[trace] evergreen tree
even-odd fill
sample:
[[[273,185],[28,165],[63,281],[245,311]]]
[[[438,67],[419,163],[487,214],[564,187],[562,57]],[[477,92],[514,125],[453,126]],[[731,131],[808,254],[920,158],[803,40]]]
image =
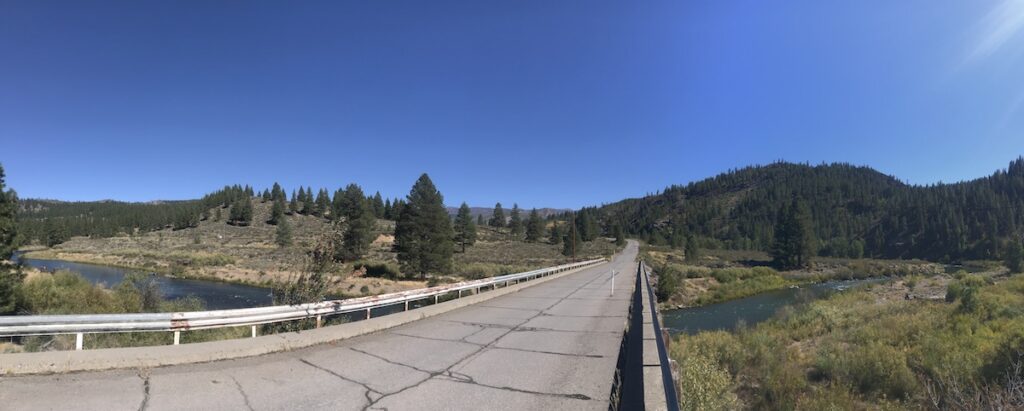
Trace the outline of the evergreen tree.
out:
[[[318,192],[314,204],[313,210],[313,214],[319,217],[323,217],[328,212],[331,207],[331,202],[328,195],[326,189],[321,188]]]
[[[270,218],[267,222],[269,224],[276,225],[284,219],[286,206],[282,197],[276,197],[273,201]]]
[[[423,174],[413,186],[407,198],[407,204],[403,206],[395,230],[395,247],[400,262],[405,269],[425,279],[426,273],[446,273],[451,271],[452,265],[453,244],[451,240],[454,235],[449,217],[443,202],[443,197],[433,184],[427,174]]]
[[[385,204],[379,191],[377,191],[374,195],[372,199],[373,213],[376,218],[384,218],[384,210]]]
[[[618,246],[623,246],[626,242],[623,230],[620,225],[616,224],[613,228],[613,232],[615,239],[615,244]]]
[[[482,226],[485,224],[485,220],[483,216],[483,214],[478,214],[477,217],[477,224],[478,226]]]
[[[45,244],[48,247],[52,247],[62,243],[68,240],[70,236],[66,223],[63,219],[57,220],[50,219],[46,221]]]
[[[372,209],[361,188],[355,184],[348,184],[342,196],[340,209],[343,210],[346,227],[343,236],[343,244],[339,247],[341,260],[346,261],[353,261],[359,259],[365,254],[374,238],[373,231],[376,221]]]
[[[5,174],[2,165],[0,165],[0,314],[8,314],[14,312],[16,305],[16,291],[24,276],[16,267],[7,263],[17,246],[18,228],[16,224],[17,202],[17,196],[14,190],[10,189],[5,191]]]
[[[1007,245],[1005,253],[1005,264],[1011,273],[1021,273],[1024,269],[1024,251],[1020,242],[1016,240],[1013,240]]]
[[[519,240],[522,235],[524,231],[523,221],[522,220],[520,210],[515,202],[511,211],[511,215],[509,224],[511,237],[515,240]]]
[[[253,214],[253,206],[251,197],[246,196],[235,201],[232,205],[229,214],[229,224],[240,226],[247,226],[252,222]]]
[[[553,245],[557,245],[562,243],[562,237],[563,235],[557,221],[554,221],[550,230],[549,237],[549,243]]]
[[[526,242],[538,242],[544,235],[544,222],[540,217],[538,212],[535,207],[530,213],[526,225]]]
[[[392,204],[392,215],[394,220],[397,221],[401,214],[401,213],[405,206],[404,200],[400,199],[396,199]]]
[[[272,187],[270,194],[272,200],[276,200],[280,199],[281,200],[286,201],[285,194],[284,190],[281,187],[276,181]]]
[[[455,238],[456,243],[460,245],[463,253],[466,251],[466,246],[474,244],[477,236],[476,225],[473,221],[471,210],[467,204],[463,202],[460,207],[454,222]]]
[[[2,165],[0,165],[0,261],[6,261],[10,259],[17,245],[15,243],[18,236],[18,227],[16,224],[16,216],[18,205],[17,195],[14,190],[10,189],[5,190],[5,173]]]
[[[289,204],[288,213],[291,215],[298,213],[299,209],[298,195],[294,189]]]
[[[221,221],[222,217],[221,207],[217,207],[214,211],[214,221],[217,222]]]
[[[490,220],[489,219],[489,224],[491,227],[500,228],[506,226],[505,215],[502,206],[500,202],[498,202],[495,207]]]
[[[776,228],[776,239],[773,254],[775,264],[782,269],[797,269],[810,267],[813,254],[813,236],[809,212],[805,203],[795,197],[792,204],[780,211]]]
[[[331,203],[331,220],[341,220],[348,210],[343,209],[346,202],[345,195],[345,189],[340,188],[334,192]]]
[[[696,239],[692,234],[688,234],[685,238],[685,250],[684,252],[685,260],[690,263],[694,263],[698,261],[699,257],[699,252],[698,245]]]
[[[392,204],[390,199],[386,199],[385,202],[382,216],[381,218],[389,220],[394,220],[395,218],[393,213],[393,209]]]
[[[302,209],[301,213],[305,215],[313,215],[315,212],[315,201],[313,193],[311,187],[307,187],[304,195],[302,199]]]
[[[286,217],[283,214],[278,221],[275,233],[275,242],[278,246],[283,247],[290,246],[292,243],[292,231]],[[284,202],[282,198],[278,198],[275,202],[275,204]]]

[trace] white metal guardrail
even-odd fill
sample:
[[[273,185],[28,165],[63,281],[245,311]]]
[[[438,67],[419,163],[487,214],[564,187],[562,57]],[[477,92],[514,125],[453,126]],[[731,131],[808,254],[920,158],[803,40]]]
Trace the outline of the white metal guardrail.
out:
[[[83,346],[83,335],[91,333],[152,332],[174,332],[174,345],[179,343],[180,331],[246,326],[252,326],[252,337],[256,336],[256,325],[316,318],[317,327],[321,326],[324,316],[366,311],[366,319],[371,318],[372,309],[403,304],[407,311],[411,302],[433,298],[435,305],[440,297],[452,293],[458,293],[459,298],[466,290],[474,290],[478,293],[483,289],[512,284],[600,263],[603,259],[592,260],[478,280],[457,283],[427,288],[373,296],[304,304],[210,311],[159,313],[71,315],[40,315],[0,317],[0,337],[71,334],[76,334],[76,349],[81,350]]]

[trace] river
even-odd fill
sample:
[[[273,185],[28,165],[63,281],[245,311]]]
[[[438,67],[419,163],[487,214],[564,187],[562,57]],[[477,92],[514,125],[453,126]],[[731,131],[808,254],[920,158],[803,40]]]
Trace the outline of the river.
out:
[[[247,308],[271,305],[272,301],[271,292],[269,288],[202,280],[175,278],[157,275],[155,280],[163,296],[169,299],[179,299],[188,296],[194,296],[203,301],[207,310]],[[78,274],[90,282],[108,287],[114,287],[122,281],[126,274],[141,271],[114,267],[57,260],[22,258],[21,262],[26,266],[37,268],[46,271],[67,270]],[[20,254],[16,253],[15,260],[20,259]]]
[[[686,333],[695,334],[702,331],[717,330],[732,331],[742,322],[748,325],[753,325],[771,318],[780,308],[793,304],[803,299],[821,298],[833,292],[840,291],[867,282],[880,281],[877,279],[866,279],[868,280],[834,281],[803,286],[799,288],[789,288],[765,292],[752,296],[704,306],[667,310],[662,313],[664,325],[672,334]]]

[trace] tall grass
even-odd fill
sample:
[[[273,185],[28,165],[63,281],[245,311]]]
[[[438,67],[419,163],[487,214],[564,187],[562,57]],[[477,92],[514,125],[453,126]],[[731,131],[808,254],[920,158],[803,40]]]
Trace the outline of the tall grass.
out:
[[[967,277],[949,287],[955,296],[949,302],[895,299],[882,301],[866,287],[783,310],[771,320],[731,333],[720,331],[678,336],[671,353],[682,365],[697,355],[711,360],[709,380],[683,379],[681,391],[686,404],[688,388],[705,393],[705,385],[727,372],[732,379],[715,387],[728,386],[739,399],[741,408],[774,409],[993,409],[1019,409],[1024,406],[1024,377],[1021,365],[1024,360],[1024,276],[1017,276],[994,285]]]

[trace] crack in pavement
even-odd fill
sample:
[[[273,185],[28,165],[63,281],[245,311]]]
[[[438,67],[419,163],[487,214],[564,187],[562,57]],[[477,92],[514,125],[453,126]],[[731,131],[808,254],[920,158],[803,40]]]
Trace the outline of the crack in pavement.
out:
[[[344,381],[350,382],[361,386],[365,389],[364,396],[366,399],[368,404],[372,404],[374,400],[371,397],[371,392],[379,395],[383,395],[382,393],[368,386],[368,384],[346,377],[331,370],[309,361],[303,358],[298,358],[299,361],[307,365],[332,375]]]
[[[438,376],[447,376],[455,380],[460,379],[454,374],[459,374],[463,376],[459,382],[472,384],[494,389],[539,395],[555,396],[565,398],[590,400],[590,397],[582,394],[564,394],[537,392],[509,387],[491,386],[477,382],[471,377],[467,375],[454,372],[451,370],[492,347],[499,348],[494,345],[501,339],[538,316],[544,311],[551,308],[565,300],[572,292],[563,297],[559,298],[549,306],[541,310],[536,314],[523,320],[514,326],[509,327],[490,324],[479,324],[455,321],[454,322],[485,328],[498,328],[506,331],[489,343],[484,345],[472,344],[479,346],[474,352],[469,353],[441,371],[430,371],[389,359],[382,356],[352,347],[348,347],[350,350],[379,359],[388,363],[405,367],[428,374],[427,378],[407,387],[402,388],[396,392],[383,395],[363,408],[364,411],[374,407],[379,401],[417,387]],[[576,288],[577,291],[604,276],[596,276]]]
[[[248,410],[253,411],[254,409],[251,404],[251,403],[247,394],[244,390],[239,381],[233,376],[231,376],[236,388],[243,398],[245,404]]]
[[[540,350],[535,350],[518,348],[495,346],[492,348],[504,350],[524,352],[555,355],[575,357],[588,358],[606,358],[606,356],[597,354],[574,354],[570,353],[556,352]]]
[[[592,400],[592,398],[584,394],[572,394],[552,393],[520,389],[512,387],[491,385],[478,382],[471,376],[460,373],[451,372],[446,375],[449,381],[473,385],[500,390],[514,392],[530,394],[582,400]]]
[[[139,378],[143,380],[143,389],[144,397],[139,407],[139,411],[143,411],[147,408],[150,397],[150,379],[149,374],[140,371],[139,375],[138,373]]]
[[[449,339],[428,337],[406,334],[395,332],[388,332],[389,334],[411,338],[414,338],[427,340],[445,342],[460,342],[473,345],[480,346],[484,345],[475,343],[463,340],[468,337],[478,333],[483,330],[478,330],[473,333],[457,340],[453,339]]]

